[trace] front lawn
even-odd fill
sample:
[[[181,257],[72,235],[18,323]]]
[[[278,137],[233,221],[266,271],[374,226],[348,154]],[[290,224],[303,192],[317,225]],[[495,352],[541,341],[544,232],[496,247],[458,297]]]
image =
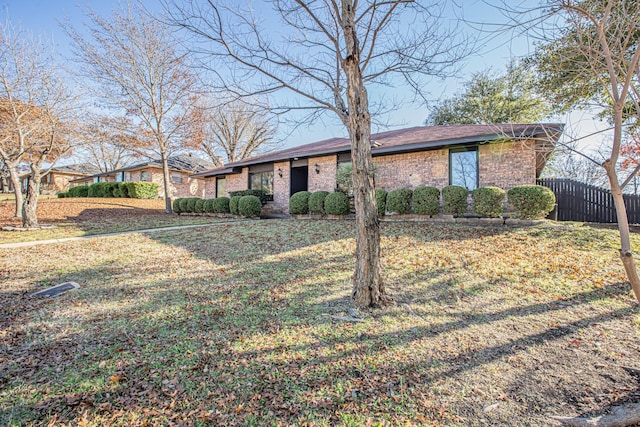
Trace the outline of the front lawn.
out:
[[[354,312],[349,298],[354,246],[353,221],[272,220],[218,225],[201,229],[163,232],[0,251],[0,419],[0,425],[65,424],[98,426],[151,425],[360,426],[365,425],[550,426],[548,415],[600,414],[612,405],[640,398],[638,381],[622,367],[640,368],[640,306],[634,302],[617,256],[615,231],[571,225],[546,225],[532,228],[478,227],[455,225],[385,223],[382,242],[385,283],[397,302],[391,308]],[[77,281],[82,288],[52,300],[29,299],[29,293],[68,280]],[[364,322],[344,322],[330,316],[361,316]],[[633,235],[636,252],[640,237]]]
[[[184,225],[203,224],[219,222],[221,220],[211,217],[167,215],[164,210],[164,200],[156,199],[151,200],[120,198],[80,198],[58,199],[54,198],[38,200],[38,216],[40,224],[47,225],[54,225],[56,228],[27,231],[0,231],[0,244],[83,236],[136,230]],[[0,200],[0,225],[21,226],[20,220],[11,218],[14,212],[14,200]]]

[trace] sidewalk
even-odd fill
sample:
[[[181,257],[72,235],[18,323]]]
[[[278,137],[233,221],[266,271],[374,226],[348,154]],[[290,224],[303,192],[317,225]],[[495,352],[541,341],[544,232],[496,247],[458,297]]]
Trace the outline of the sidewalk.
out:
[[[83,236],[36,241],[0,244],[0,249],[6,249],[27,247],[51,244],[86,240],[110,237],[130,234],[141,233],[141,234],[148,233],[196,228],[209,227],[219,225],[239,222],[245,220],[234,220],[232,221],[228,221],[204,224],[198,224],[190,225],[165,227],[127,231],[111,233],[99,234]]]

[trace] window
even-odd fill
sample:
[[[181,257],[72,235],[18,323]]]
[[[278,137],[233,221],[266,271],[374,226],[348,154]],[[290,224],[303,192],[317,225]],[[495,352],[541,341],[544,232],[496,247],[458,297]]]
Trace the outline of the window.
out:
[[[140,173],[140,181],[147,181],[148,179],[148,175],[146,170],[142,170]]]
[[[123,178],[124,172],[121,172],[116,174],[116,182],[122,182],[123,180]]]
[[[478,184],[478,152],[477,147],[465,147],[467,148],[455,149],[450,149],[449,155],[450,185],[456,185],[465,187],[469,190],[473,190],[477,188]]]
[[[129,172],[123,172],[123,178],[124,182],[130,182],[131,180],[131,173]]]
[[[217,177],[216,180],[216,197],[224,197],[226,194],[226,178],[224,177]]]
[[[257,172],[249,174],[249,188],[253,190],[262,190],[269,196],[273,197],[273,189],[274,171],[266,171],[264,172]]]
[[[100,182],[100,177],[94,177],[93,179],[93,183],[97,183]]]
[[[178,173],[172,173],[171,175],[171,179],[172,183],[182,184],[183,180],[182,174]]]

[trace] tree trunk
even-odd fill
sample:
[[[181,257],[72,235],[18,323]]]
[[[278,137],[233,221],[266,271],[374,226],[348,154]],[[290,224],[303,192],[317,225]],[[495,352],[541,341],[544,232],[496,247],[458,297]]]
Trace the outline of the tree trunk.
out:
[[[32,171],[30,176],[29,176],[27,189],[22,207],[22,226],[25,228],[33,228],[38,227],[37,208],[39,193],[40,182],[41,178],[39,174]]]
[[[7,175],[7,170],[3,168],[3,169],[0,170],[0,182],[1,192],[4,193],[9,193]]]
[[[22,206],[23,202],[21,184],[16,170],[17,164],[6,164],[9,171],[10,180],[12,184],[15,198],[15,207],[14,218],[22,218]]]
[[[164,191],[165,207],[165,211],[168,215],[172,213],[172,204],[170,194],[170,180],[168,164],[167,159],[166,152],[163,150],[161,153],[162,166],[163,172]]]
[[[379,307],[385,305],[389,299],[385,292],[381,276],[380,257],[380,228],[377,214],[373,168],[370,143],[371,125],[367,93],[360,68],[360,48],[355,29],[355,12],[349,1],[342,0],[343,25],[346,47],[346,57],[342,63],[347,79],[348,116],[346,122],[350,137],[354,196],[356,215],[356,264],[353,279],[353,298],[359,307]]]
[[[610,185],[612,197],[615,205],[621,246],[620,251],[620,256],[628,279],[638,301],[640,302],[640,278],[638,274],[636,265],[631,247],[630,236],[630,232],[626,208],[624,201],[622,190],[619,185],[616,172],[610,161],[604,164],[606,170]]]

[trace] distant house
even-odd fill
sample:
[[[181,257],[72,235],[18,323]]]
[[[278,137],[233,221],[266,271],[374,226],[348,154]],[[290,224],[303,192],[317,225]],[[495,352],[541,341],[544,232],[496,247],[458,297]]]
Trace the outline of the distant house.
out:
[[[534,184],[564,128],[561,124],[507,124],[501,125],[464,125],[417,127],[374,134],[371,139],[373,161],[376,167],[375,187],[387,190],[425,186],[434,186],[440,189],[451,184],[462,185],[471,190],[483,186],[497,186],[506,190],[520,184]],[[333,138],[265,154],[226,164],[222,167],[193,174],[191,178],[204,178],[206,187],[205,196],[209,198],[227,196],[230,190],[263,189],[274,199],[264,207],[266,212],[288,213],[288,202],[291,195],[299,191],[334,191],[336,187],[336,173],[341,164],[351,163],[350,141],[346,138]]]
[[[41,183],[40,188],[42,193],[54,193],[67,191],[70,186],[70,182],[79,179],[86,177],[99,172],[99,168],[87,163],[81,164],[74,164],[54,167],[45,175],[41,178]],[[22,188],[26,189],[28,184],[29,172],[26,172],[20,175]]]
[[[211,162],[189,155],[180,155],[167,158],[170,175],[170,185],[169,194],[171,198],[188,197],[204,197],[204,180],[190,175],[207,170],[214,166]],[[161,159],[157,159],[139,163],[125,167],[76,179],[70,182],[71,186],[88,185],[98,182],[122,182],[143,181],[157,183],[159,188],[158,193],[159,197],[164,197],[164,184]]]

